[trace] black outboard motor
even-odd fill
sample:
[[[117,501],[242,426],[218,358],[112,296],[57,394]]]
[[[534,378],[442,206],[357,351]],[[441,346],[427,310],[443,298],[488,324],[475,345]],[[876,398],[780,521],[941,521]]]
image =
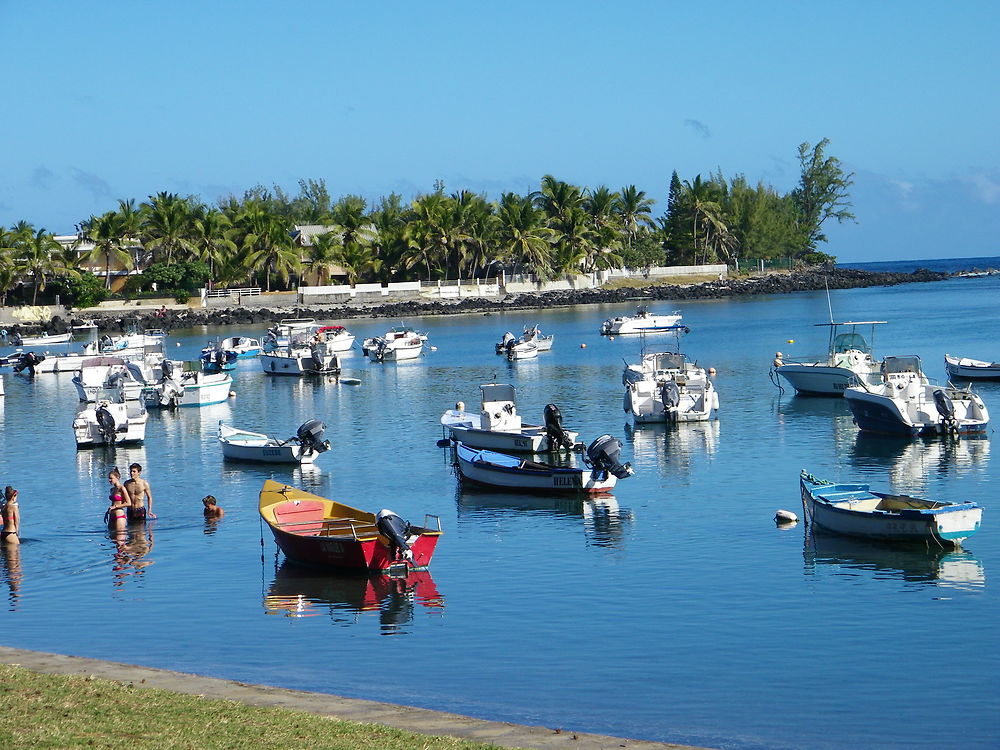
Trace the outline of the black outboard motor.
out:
[[[106,443],[114,443],[116,439],[117,428],[113,415],[103,406],[96,408],[95,416],[97,421],[100,434]]]
[[[611,435],[605,434],[595,439],[586,450],[586,462],[593,468],[594,472],[604,473],[609,472],[621,480],[634,474],[631,464],[627,462],[622,464],[620,460],[621,443]]]
[[[322,453],[331,449],[331,445],[329,441],[323,439],[325,428],[325,424],[318,420],[313,419],[304,423],[298,428],[296,436],[300,444],[307,453],[312,452]]]
[[[113,340],[109,335],[105,334],[100,337],[99,342],[99,350],[104,351],[111,349],[113,346]]]
[[[45,359],[45,355],[37,355],[32,350],[21,355],[19,360],[12,369],[14,373],[19,373],[26,369],[29,376],[34,377],[35,373],[35,368],[39,363]]]
[[[173,364],[169,359],[164,359],[160,366],[161,366],[161,383],[165,382],[171,379],[173,374]]]
[[[496,344],[496,354],[502,354],[506,352],[510,343],[515,341],[515,336],[509,331],[503,334],[501,341]]]
[[[550,403],[544,409],[543,415],[544,419],[544,424],[549,443],[550,450],[561,448],[571,449],[573,446],[573,442],[569,435],[562,425],[561,413],[557,406]]]
[[[376,526],[382,535],[388,538],[390,542],[390,551],[392,559],[396,560],[401,555],[405,559],[412,562],[413,556],[406,539],[410,532],[410,524],[404,520],[392,511],[387,509],[382,509],[376,515]]]
[[[944,391],[940,389],[935,389],[933,393],[934,402],[941,418],[941,424],[946,431],[953,432],[958,432],[954,403]]]

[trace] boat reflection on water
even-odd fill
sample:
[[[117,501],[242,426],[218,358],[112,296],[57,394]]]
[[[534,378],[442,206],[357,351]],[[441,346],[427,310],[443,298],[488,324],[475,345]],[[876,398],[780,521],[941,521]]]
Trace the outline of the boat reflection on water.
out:
[[[175,441],[179,441],[183,444],[191,443],[192,448],[201,442],[204,433],[217,434],[219,421],[232,423],[233,419],[232,399],[225,402],[198,407],[181,407],[173,409],[154,409],[149,412],[150,416],[147,428],[153,427],[154,421],[160,423],[155,428],[160,433]]]
[[[20,590],[23,574],[21,566],[20,551],[21,545],[11,545],[3,544],[0,553],[0,578],[7,586],[9,591],[8,598],[8,611],[17,611],[19,607],[21,594]]]
[[[637,472],[658,471],[666,475],[690,472],[693,459],[704,456],[710,456],[716,453],[721,428],[718,420],[711,421],[674,424],[658,423],[624,423],[625,443],[631,446],[632,452],[631,463]]]
[[[582,518],[585,536],[590,544],[597,547],[622,548],[626,529],[634,521],[631,510],[621,508],[613,495],[586,497],[568,495],[524,494],[467,484],[457,486],[456,501],[460,519],[482,517],[489,520],[508,515],[510,511],[541,513],[554,517],[566,518],[575,523]]]
[[[129,579],[140,580],[145,568],[156,562],[148,557],[154,546],[153,529],[145,523],[140,524],[132,524],[125,530],[113,530],[108,533],[114,545],[113,564],[113,584],[116,589],[122,589]]]
[[[284,560],[275,568],[273,581],[262,599],[265,614],[279,614],[288,617],[308,617],[326,614],[336,624],[349,625],[359,622],[364,616],[378,614],[382,635],[408,634],[406,626],[412,624],[419,605],[431,613],[440,613],[444,608],[444,600],[428,571],[415,571],[403,576],[369,575],[365,573],[333,572],[309,568]]]
[[[790,398],[786,397],[776,399],[776,410],[778,430],[786,441],[795,442],[807,441],[811,445],[827,445],[827,440],[839,456],[846,453],[859,431],[854,423],[852,413],[843,398],[824,396],[805,396],[795,395]]]
[[[979,559],[968,551],[916,545],[881,543],[835,535],[817,530],[806,534],[803,553],[805,574],[809,576],[831,573],[844,576],[855,576],[868,572],[873,579],[901,580],[907,583],[928,584],[955,589],[975,591],[985,588],[985,571]]]
[[[887,471],[893,487],[911,492],[926,492],[929,476],[960,476],[974,470],[986,468],[990,451],[990,439],[986,436],[964,436],[959,439],[926,438],[914,439],[871,435],[858,432],[848,453],[852,466],[861,470],[874,468]]]
[[[76,451],[75,457],[78,475],[92,477],[96,483],[105,482],[101,486],[102,491],[106,488],[107,472],[114,467],[118,467],[124,479],[128,478],[128,466],[133,463],[137,463],[144,467],[148,466],[146,449],[144,445],[130,445],[126,446],[104,445],[85,451]]]

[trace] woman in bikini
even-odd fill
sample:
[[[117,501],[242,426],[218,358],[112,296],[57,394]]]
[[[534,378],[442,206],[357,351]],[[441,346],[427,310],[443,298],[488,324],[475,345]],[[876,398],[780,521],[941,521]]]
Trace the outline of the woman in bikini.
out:
[[[2,531],[0,531],[0,542],[6,545],[15,545],[20,544],[19,533],[20,520],[19,509],[17,502],[18,491],[7,485],[4,491],[5,503],[0,511],[0,520],[2,520]]]
[[[127,510],[131,503],[129,496],[121,482],[121,476],[119,471],[116,467],[108,472],[108,479],[110,486],[110,505],[105,514],[105,521],[112,530],[125,530],[127,526]]]

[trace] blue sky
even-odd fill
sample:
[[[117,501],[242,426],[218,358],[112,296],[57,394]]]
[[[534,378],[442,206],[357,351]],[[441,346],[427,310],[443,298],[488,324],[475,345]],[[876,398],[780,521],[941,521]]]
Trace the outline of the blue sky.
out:
[[[25,219],[57,233],[71,232],[79,220],[162,190],[197,195],[210,202],[260,183],[296,192],[299,178],[324,178],[333,196],[356,192],[370,199],[396,190],[408,199],[442,179],[448,190],[528,192],[545,173],[584,186],[635,184],[657,201],[656,214],[663,212],[671,170],[685,180],[720,169],[790,191],[797,179],[796,147],[829,137],[829,152],[856,174],[851,196],[859,222],[830,227],[827,250],[843,261],[1000,255],[1000,2],[926,2],[584,2],[238,2],[0,2],[0,46],[6,107],[0,122],[0,224]]]

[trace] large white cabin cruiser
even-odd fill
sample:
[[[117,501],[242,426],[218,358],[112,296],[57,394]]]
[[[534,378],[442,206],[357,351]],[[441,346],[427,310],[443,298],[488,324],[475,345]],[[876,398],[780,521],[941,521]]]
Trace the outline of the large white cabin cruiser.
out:
[[[872,345],[874,341],[875,326],[887,321],[846,321],[814,324],[830,328],[828,352],[826,358],[806,361],[792,361],[784,358],[781,352],[776,353],[773,372],[786,379],[799,394],[842,396],[847,387],[856,379],[873,385],[878,383],[881,363],[873,357]],[[858,326],[871,326],[870,342],[857,330]],[[850,330],[842,331],[847,326]]]

